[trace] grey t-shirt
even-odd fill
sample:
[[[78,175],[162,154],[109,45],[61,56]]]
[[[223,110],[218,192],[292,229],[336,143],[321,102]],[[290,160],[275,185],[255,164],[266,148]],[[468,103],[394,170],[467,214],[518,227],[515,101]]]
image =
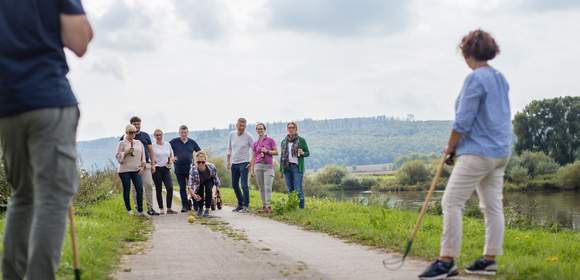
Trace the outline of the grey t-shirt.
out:
[[[250,152],[253,143],[253,139],[251,135],[246,132],[239,136],[237,131],[232,131],[229,136],[228,143],[227,154],[231,156],[231,163],[234,164],[249,162]]]

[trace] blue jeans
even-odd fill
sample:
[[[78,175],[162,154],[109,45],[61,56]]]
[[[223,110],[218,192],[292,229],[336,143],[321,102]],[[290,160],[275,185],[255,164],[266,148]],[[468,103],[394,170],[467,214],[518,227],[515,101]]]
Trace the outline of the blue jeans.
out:
[[[187,174],[179,174],[175,173],[179,185],[181,201],[182,205],[182,209],[189,210],[191,210],[188,203],[187,193],[186,189],[187,185],[187,181],[189,180],[189,175]]]
[[[236,197],[238,201],[238,207],[249,207],[249,203],[250,197],[248,181],[248,170],[247,166],[250,164],[247,162],[243,162],[245,163],[232,164],[231,168],[232,186],[234,190]],[[241,190],[240,187],[240,179],[241,181]]]
[[[143,186],[142,177],[136,172],[127,172],[119,173],[120,178],[123,186],[123,196],[126,209],[129,211],[131,210],[130,198],[131,188],[131,180],[135,187],[137,199],[137,212],[143,212]]]
[[[284,175],[287,187],[289,193],[294,191],[297,192],[300,202],[300,208],[304,208],[304,195],[302,183],[303,179],[303,174],[299,170],[298,165],[291,163],[288,168],[284,170]]]

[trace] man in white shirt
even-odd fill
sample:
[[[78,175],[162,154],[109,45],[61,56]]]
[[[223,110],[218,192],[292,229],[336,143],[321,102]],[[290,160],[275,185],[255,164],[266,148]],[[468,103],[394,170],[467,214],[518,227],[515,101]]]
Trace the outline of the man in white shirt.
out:
[[[236,130],[231,132],[228,139],[227,158],[227,167],[231,170],[232,186],[235,192],[238,202],[238,206],[232,211],[244,213],[248,211],[250,194],[249,192],[248,179],[250,151],[254,140],[253,140],[252,136],[245,131],[247,123],[246,118],[238,118],[236,126]]]

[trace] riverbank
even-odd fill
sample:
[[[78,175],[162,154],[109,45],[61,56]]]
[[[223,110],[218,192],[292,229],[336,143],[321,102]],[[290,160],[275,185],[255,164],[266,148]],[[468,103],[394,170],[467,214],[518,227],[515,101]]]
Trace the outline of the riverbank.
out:
[[[121,195],[117,195],[112,198],[90,205],[78,211],[75,220],[77,228],[77,238],[82,274],[83,279],[109,279],[116,268],[122,254],[131,254],[139,251],[139,242],[146,241],[152,229],[151,220],[128,215],[123,206],[123,201]],[[60,265],[57,274],[57,279],[73,279],[72,256],[68,229],[63,248]],[[3,237],[4,225],[4,217],[0,221],[0,233]],[[0,254],[2,251],[2,242],[0,242]]]
[[[416,212],[394,210],[376,206],[365,206],[353,203],[339,202],[323,199],[307,198],[305,210],[290,210],[268,216],[276,220],[300,226],[308,230],[324,232],[346,240],[394,251],[401,252],[417,217]],[[498,258],[500,266],[497,279],[575,279],[580,270],[577,265],[580,260],[580,234],[568,231],[554,233],[541,229],[522,230],[518,229],[506,229],[505,244],[505,256]],[[430,260],[438,255],[441,232],[442,216],[428,215],[410,254]],[[459,262],[461,266],[480,256],[483,247],[484,227],[480,219],[466,218],[464,224],[463,250]],[[235,195],[230,188],[222,188],[222,195],[225,202],[231,205],[235,203]],[[252,211],[256,212],[261,206],[259,193],[252,190],[251,197]],[[274,201],[282,201],[287,195],[280,193],[274,193]]]

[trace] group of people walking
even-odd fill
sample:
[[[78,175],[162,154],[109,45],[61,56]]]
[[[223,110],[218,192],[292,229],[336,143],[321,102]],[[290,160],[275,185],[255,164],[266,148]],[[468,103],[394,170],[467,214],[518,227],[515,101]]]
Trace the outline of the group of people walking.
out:
[[[193,139],[189,138],[188,126],[182,125],[179,129],[179,136],[168,142],[164,142],[163,133],[159,128],[154,131],[155,142],[151,141],[149,135],[141,130],[141,119],[133,116],[125,129],[125,134],[121,137],[116,150],[116,158],[119,164],[118,171],[123,188],[123,195],[125,206],[129,214],[134,214],[131,204],[132,195],[136,205],[136,216],[156,216],[162,214],[177,214],[172,208],[173,188],[171,169],[173,169],[179,186],[182,213],[194,210],[201,216],[208,216],[214,193],[220,187],[221,183],[216,166],[208,161],[208,156]],[[288,122],[287,127],[288,134],[281,142],[280,151],[275,140],[266,134],[267,129],[265,123],[256,123],[257,141],[246,131],[247,119],[239,118],[236,124],[236,129],[229,134],[227,145],[227,168],[231,171],[232,185],[239,204],[232,211],[246,213],[250,204],[249,175],[254,177],[261,194],[262,212],[271,213],[272,186],[275,175],[274,157],[280,154],[280,171],[284,176],[289,192],[296,192],[300,200],[300,209],[305,207],[302,181],[304,170],[304,158],[310,155],[306,140],[298,135],[298,125],[294,122]],[[153,189],[155,189],[157,203],[161,213],[155,211],[153,205]],[[165,209],[163,197],[163,185],[166,192]],[[145,195],[146,213],[142,208]],[[191,197],[193,203],[188,203]]]

